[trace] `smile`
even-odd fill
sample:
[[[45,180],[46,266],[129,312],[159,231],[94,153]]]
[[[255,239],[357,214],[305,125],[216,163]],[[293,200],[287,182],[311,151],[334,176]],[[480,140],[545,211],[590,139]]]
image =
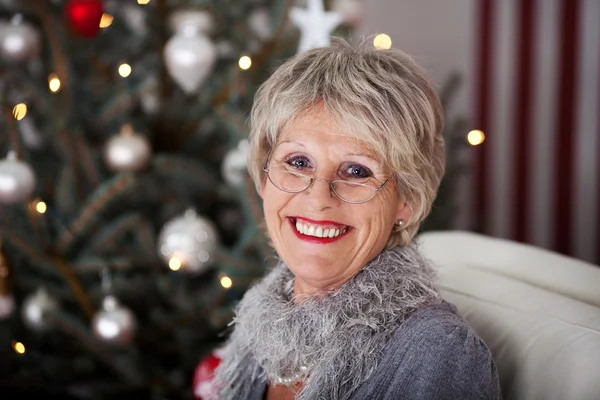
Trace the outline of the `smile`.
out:
[[[350,230],[349,226],[344,225],[330,221],[316,221],[298,217],[289,218],[296,235],[300,238],[311,242],[328,243],[335,241],[346,234]]]

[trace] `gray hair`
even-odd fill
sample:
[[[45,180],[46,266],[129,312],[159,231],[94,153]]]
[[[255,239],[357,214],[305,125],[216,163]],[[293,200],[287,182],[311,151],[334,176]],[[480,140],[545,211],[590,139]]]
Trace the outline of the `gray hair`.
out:
[[[321,103],[343,128],[347,136],[361,141],[377,155],[396,180],[399,193],[413,213],[401,230],[391,232],[387,247],[407,245],[418,231],[421,224],[430,212],[445,170],[445,149],[443,135],[443,110],[437,93],[426,73],[408,54],[395,49],[376,49],[371,43],[365,42],[356,47],[339,38],[334,38],[331,46],[307,51],[294,56],[281,65],[257,91],[250,118],[248,165],[250,175],[257,187],[265,182],[263,168],[272,149],[277,145],[279,134],[286,125]]]

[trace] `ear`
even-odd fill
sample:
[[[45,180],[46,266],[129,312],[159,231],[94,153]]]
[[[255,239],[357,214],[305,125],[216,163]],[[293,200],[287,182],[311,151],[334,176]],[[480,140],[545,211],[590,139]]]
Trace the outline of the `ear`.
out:
[[[260,198],[264,200],[264,192],[266,184],[266,179],[261,179],[261,181],[256,187],[257,192],[260,197]]]
[[[397,208],[395,217],[396,217],[395,221],[402,220],[406,222],[412,217],[412,211],[410,207],[404,200],[400,200]]]

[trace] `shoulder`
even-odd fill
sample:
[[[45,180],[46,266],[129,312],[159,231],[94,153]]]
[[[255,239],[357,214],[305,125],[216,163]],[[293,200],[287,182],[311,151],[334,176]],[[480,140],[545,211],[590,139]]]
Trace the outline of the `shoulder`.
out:
[[[397,331],[388,344],[386,359],[394,373],[390,390],[408,394],[413,398],[426,398],[497,399],[500,395],[499,383],[496,368],[489,349],[465,320],[457,314],[453,305],[443,302],[438,304],[428,306],[414,312]]]

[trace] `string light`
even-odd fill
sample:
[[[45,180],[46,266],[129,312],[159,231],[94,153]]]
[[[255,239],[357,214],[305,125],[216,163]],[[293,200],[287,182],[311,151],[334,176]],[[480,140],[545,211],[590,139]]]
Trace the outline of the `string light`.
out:
[[[232,285],[232,279],[227,276],[223,276],[220,280],[221,285],[225,288],[227,289],[231,287]]]
[[[121,77],[125,78],[129,76],[131,74],[132,70],[131,66],[129,64],[125,63],[124,63],[119,66],[118,71]]]
[[[13,115],[16,120],[21,120],[26,116],[27,112],[27,108],[26,104],[22,103],[20,103],[13,107]]]
[[[248,56],[242,56],[239,60],[239,67],[244,70],[246,70],[250,68],[252,63],[252,61],[250,57]]]
[[[392,45],[392,41],[390,37],[386,34],[380,34],[376,35],[373,42],[375,47],[378,49],[390,49]]]
[[[180,259],[179,258],[174,256],[169,261],[169,268],[174,271],[176,271],[180,269],[182,264]]]
[[[467,140],[470,145],[475,146],[482,144],[485,140],[485,135],[483,131],[479,130],[471,130],[467,135]]]
[[[114,19],[115,18],[111,15],[107,13],[103,13],[102,17],[101,18],[99,26],[100,28],[104,28],[109,27],[112,23]]]
[[[47,208],[47,207],[46,203],[42,201],[38,201],[36,205],[35,206],[36,211],[41,214],[43,214],[46,212]]]
[[[24,354],[25,352],[25,347],[22,343],[17,341],[13,341],[12,344],[12,346],[15,352],[19,354]]]
[[[147,4],[151,1],[149,0],[138,0],[138,4],[143,5]]]
[[[49,85],[49,89],[54,93],[60,90],[61,86],[61,82],[56,73],[53,73],[49,75],[48,79]]]

